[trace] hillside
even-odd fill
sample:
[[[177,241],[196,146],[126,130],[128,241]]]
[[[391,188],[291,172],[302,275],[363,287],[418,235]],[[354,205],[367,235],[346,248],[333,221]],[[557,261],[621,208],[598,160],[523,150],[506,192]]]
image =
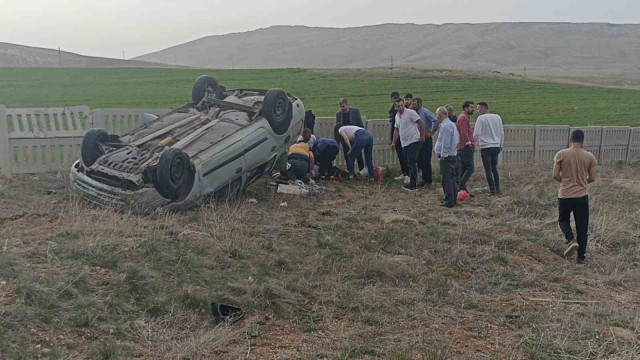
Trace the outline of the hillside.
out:
[[[86,56],[64,51],[60,51],[51,49],[32,47],[0,42],[0,67],[158,67],[158,63],[146,63],[142,61],[116,59]]]
[[[557,75],[563,75],[595,71],[602,74],[640,74],[640,25],[545,23],[488,23],[484,24],[453,24],[435,25],[389,24],[341,29],[298,26],[276,26],[248,32],[209,36],[136,58],[136,60],[200,67],[229,68],[274,68],[291,67],[314,68],[374,67],[390,65],[392,56],[395,65],[476,70],[498,70],[522,73],[525,65],[531,74],[539,72]]]

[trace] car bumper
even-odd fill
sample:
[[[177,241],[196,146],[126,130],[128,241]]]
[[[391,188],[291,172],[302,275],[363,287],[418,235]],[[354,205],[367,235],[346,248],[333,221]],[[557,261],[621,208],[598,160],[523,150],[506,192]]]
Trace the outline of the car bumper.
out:
[[[146,188],[135,191],[124,191],[118,188],[101,183],[93,179],[81,172],[82,165],[79,160],[73,164],[70,174],[71,185],[74,190],[80,194],[88,201],[102,206],[115,207],[142,213],[148,213],[169,205],[170,201],[161,196],[154,188]]]

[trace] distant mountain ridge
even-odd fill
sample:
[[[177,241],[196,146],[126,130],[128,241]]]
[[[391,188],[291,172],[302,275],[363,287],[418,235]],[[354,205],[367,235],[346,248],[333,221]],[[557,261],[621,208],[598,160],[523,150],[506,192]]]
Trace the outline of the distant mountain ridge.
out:
[[[0,42],[0,67],[157,67],[161,65],[154,63],[146,63],[142,61],[117,59],[86,56],[64,51],[13,44]]]
[[[617,74],[640,74],[640,24],[623,25],[596,23],[486,23],[482,24],[451,24],[437,25],[387,24],[349,28],[326,28],[299,26],[274,26],[247,32],[209,36],[134,58],[143,61],[206,68],[280,68],[291,67],[314,68],[337,68],[390,66],[393,58],[393,65],[481,70],[522,71],[525,66],[531,70],[595,72]]]

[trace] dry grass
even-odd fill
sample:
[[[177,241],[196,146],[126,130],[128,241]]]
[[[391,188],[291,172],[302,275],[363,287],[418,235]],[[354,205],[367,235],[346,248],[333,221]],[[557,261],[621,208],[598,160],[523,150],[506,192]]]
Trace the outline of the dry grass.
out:
[[[556,221],[556,188],[546,167],[503,168],[503,197],[477,196],[457,210],[440,209],[440,189],[407,195],[394,182],[378,185],[345,182],[329,186],[333,190],[316,199],[273,194],[261,182],[244,198],[209,205],[181,214],[143,217],[92,207],[70,195],[63,182],[52,176],[25,176],[4,182],[0,188],[0,349],[3,358],[173,359],[250,358],[354,359],[359,358],[417,359],[630,359],[640,357],[638,304],[640,297],[640,195],[634,186],[640,179],[640,166],[614,165],[599,169],[600,176],[618,181],[600,181],[592,184],[589,265],[580,267],[562,258],[563,242]],[[248,313],[244,320],[233,325],[212,324],[208,308],[212,301],[236,304]],[[470,187],[485,186],[480,173],[475,173]],[[530,298],[597,302],[538,302]],[[247,203],[248,196],[259,199],[257,204]]]

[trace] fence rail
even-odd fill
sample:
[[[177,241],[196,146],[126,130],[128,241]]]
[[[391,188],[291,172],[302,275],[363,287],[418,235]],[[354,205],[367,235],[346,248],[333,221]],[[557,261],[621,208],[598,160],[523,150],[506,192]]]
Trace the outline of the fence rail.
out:
[[[14,174],[59,171],[67,171],[71,165],[79,156],[82,137],[87,130],[93,128],[102,128],[112,134],[122,135],[133,130],[139,126],[143,114],[148,113],[159,116],[170,111],[170,109],[99,109],[92,111],[88,107],[83,105],[60,108],[10,108],[0,105],[0,173],[8,177]],[[502,162],[510,164],[524,164],[535,161],[542,162],[551,162],[556,152],[568,146],[570,131],[577,129],[585,130],[585,149],[593,153],[600,162],[625,161],[631,162],[640,161],[640,128],[622,127],[588,127],[513,125],[505,125],[505,142],[501,158]],[[366,120],[366,128],[374,138],[374,161],[376,165],[388,166],[397,164],[397,156],[389,147],[389,124],[387,119]],[[317,118],[314,131],[317,137],[333,137],[334,118]],[[344,155],[340,154],[336,162],[340,165],[344,165]]]

